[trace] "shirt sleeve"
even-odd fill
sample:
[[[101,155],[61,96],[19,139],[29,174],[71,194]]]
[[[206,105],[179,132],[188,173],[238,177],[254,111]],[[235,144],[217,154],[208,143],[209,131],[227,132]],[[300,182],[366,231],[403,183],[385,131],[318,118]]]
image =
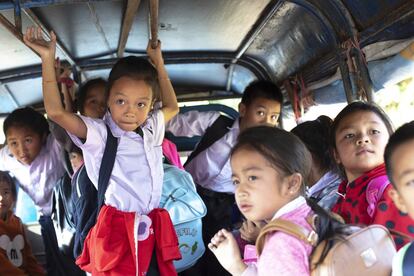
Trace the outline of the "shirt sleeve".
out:
[[[86,139],[87,140],[83,141],[76,136],[68,132],[67,132],[70,138],[74,143],[77,146],[84,151],[88,153],[94,153],[92,154],[101,153],[102,156],[106,143],[107,135],[107,130],[104,121],[100,119],[94,119],[80,115],[79,116],[85,124],[87,129],[87,134]]]
[[[8,147],[6,144],[4,147],[0,149],[0,170],[4,171],[7,170],[6,166],[5,166],[7,162],[6,161],[6,157],[8,149]]]
[[[181,137],[186,137],[201,136],[205,133],[206,129],[214,123],[220,115],[220,113],[216,111],[201,112],[193,110],[195,111],[189,111],[181,114],[177,114],[174,118],[167,123],[166,127],[166,131],[171,132],[173,135]]]
[[[164,138],[165,130],[165,122],[164,115],[161,109],[157,109],[148,117],[147,124],[143,127],[148,129],[152,134],[155,147],[156,146],[161,146],[162,142]]]

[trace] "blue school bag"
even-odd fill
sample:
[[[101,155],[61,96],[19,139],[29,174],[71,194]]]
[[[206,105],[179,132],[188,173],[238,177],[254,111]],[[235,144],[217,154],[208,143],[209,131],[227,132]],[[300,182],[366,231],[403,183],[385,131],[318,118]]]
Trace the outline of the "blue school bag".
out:
[[[188,172],[168,164],[164,164],[164,176],[162,194],[160,204],[160,208],[166,209],[169,213],[178,237],[179,247],[182,256],[182,260],[174,261],[174,265],[178,273],[184,271],[194,265],[197,261],[205,252],[205,248],[202,237],[202,219],[206,214],[207,210],[205,205],[200,196],[197,194],[195,185],[191,176]]]

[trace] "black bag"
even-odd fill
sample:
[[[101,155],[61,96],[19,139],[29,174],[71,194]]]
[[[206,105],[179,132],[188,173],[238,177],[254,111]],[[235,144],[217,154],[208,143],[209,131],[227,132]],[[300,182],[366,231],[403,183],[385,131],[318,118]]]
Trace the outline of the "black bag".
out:
[[[74,209],[74,223],[76,231],[75,233],[73,253],[76,258],[82,253],[84,242],[90,230],[95,224],[100,210],[104,202],[104,198],[115,161],[118,143],[117,139],[113,136],[111,131],[107,125],[107,139],[99,173],[98,186],[98,192],[88,176],[84,165],[77,171],[72,180],[72,197]]]

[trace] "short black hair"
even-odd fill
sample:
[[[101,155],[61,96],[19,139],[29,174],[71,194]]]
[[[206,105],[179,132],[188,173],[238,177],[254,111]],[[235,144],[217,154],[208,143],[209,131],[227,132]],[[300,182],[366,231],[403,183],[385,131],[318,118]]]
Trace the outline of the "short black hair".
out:
[[[107,97],[109,97],[110,91],[115,82],[119,79],[123,77],[127,77],[136,80],[142,80],[150,86],[152,90],[153,95],[153,100],[159,99],[159,95],[158,76],[157,71],[153,65],[146,59],[141,57],[133,56],[128,56],[118,60],[111,70],[108,80],[107,89]]]
[[[390,137],[384,152],[384,157],[387,175],[391,182],[394,187],[396,188],[393,178],[393,166],[391,161],[393,153],[395,152],[398,147],[407,142],[414,140],[414,121],[410,121],[412,122],[407,123],[402,126],[393,134]]]
[[[3,126],[3,130],[7,140],[7,131],[12,127],[28,128],[38,134],[42,137],[49,134],[49,125],[45,117],[40,113],[29,107],[22,108],[16,109],[6,117]]]
[[[17,193],[16,184],[14,178],[6,171],[0,171],[0,182],[4,182],[9,184],[10,186],[11,191],[13,199],[15,202],[17,199]]]
[[[306,146],[311,153],[314,160],[320,167],[324,172],[329,171],[335,169],[336,165],[330,151],[330,147],[329,143],[331,126],[333,121],[328,116],[322,115],[317,118],[316,120],[303,122],[291,130],[292,133],[299,137]]]
[[[84,108],[85,102],[88,96],[89,91],[94,88],[101,86],[106,88],[107,83],[108,82],[101,78],[97,78],[89,80],[81,85],[78,91],[77,105],[78,111],[82,114],[84,114]],[[105,89],[105,94],[106,92],[107,94],[106,89]]]
[[[283,95],[280,89],[277,85],[270,81],[266,80],[259,80],[251,83],[245,88],[241,101],[244,105],[249,106],[254,100],[258,98],[262,98],[271,100],[279,102],[282,106],[283,102]]]

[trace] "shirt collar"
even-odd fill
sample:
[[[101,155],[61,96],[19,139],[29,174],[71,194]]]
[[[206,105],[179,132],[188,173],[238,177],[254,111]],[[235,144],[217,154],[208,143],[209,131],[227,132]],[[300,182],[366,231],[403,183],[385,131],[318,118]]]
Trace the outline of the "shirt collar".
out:
[[[286,204],[276,212],[272,219],[273,220],[281,217],[281,216],[286,214],[296,209],[300,206],[306,203],[306,199],[302,196],[300,196]]]
[[[133,131],[127,131],[123,130],[116,124],[112,118],[111,114],[109,110],[107,110],[103,118],[104,121],[109,127],[110,128],[113,135],[118,138],[125,135],[132,136],[130,135],[134,136],[137,135],[141,137],[139,134]],[[142,128],[146,126],[147,122],[146,120],[140,127]]]

